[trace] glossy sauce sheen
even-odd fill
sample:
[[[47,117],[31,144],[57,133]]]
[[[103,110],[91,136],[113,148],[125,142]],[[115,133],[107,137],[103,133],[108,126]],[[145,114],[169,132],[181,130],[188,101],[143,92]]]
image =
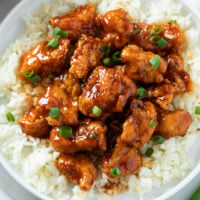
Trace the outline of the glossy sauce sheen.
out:
[[[119,179],[137,171],[142,165],[142,156],[139,149],[156,134],[160,135],[166,139],[176,136],[184,136],[192,122],[190,114],[184,110],[169,111],[169,105],[173,100],[175,95],[192,91],[193,84],[189,74],[184,71],[184,61],[180,54],[184,46],[185,36],[177,23],[159,24],[132,23],[129,14],[123,9],[112,10],[102,15],[97,14],[95,5],[89,4],[80,7],[62,16],[53,17],[48,21],[54,28],[58,27],[68,32],[67,36],[58,39],[59,44],[55,47],[47,47],[48,41],[43,41],[23,54],[19,71],[20,77],[23,83],[31,85],[33,89],[45,88],[43,95],[37,94],[38,101],[32,105],[33,109],[24,114],[18,121],[24,133],[37,138],[49,138],[55,151],[61,152],[57,162],[58,169],[72,182],[79,185],[80,189],[86,191],[90,190],[97,177],[97,167],[101,167],[101,171],[108,176],[111,183],[108,188],[112,188],[113,179]],[[159,26],[160,32],[156,35],[168,42],[162,48],[148,40],[153,36],[149,33],[154,26]],[[41,82],[33,84],[24,74],[32,72],[41,77]],[[57,117],[50,116],[49,112],[51,108],[56,108],[59,112]],[[140,94],[141,86],[146,93]],[[117,59],[114,55],[118,55]]]

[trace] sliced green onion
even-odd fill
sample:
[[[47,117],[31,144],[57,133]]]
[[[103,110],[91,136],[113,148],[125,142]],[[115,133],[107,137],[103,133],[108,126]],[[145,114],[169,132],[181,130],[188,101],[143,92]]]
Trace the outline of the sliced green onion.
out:
[[[147,149],[147,151],[145,153],[146,156],[149,157],[153,154],[154,151],[153,148],[151,148]]]
[[[150,32],[151,35],[159,35],[157,34],[161,33],[162,29],[160,26],[156,26],[152,28]]]
[[[96,138],[94,139],[99,140],[99,137],[96,132],[92,132],[90,136],[88,137],[92,138]]]
[[[23,76],[29,78],[34,75],[34,71],[33,69],[30,73],[29,71],[23,73]]]
[[[13,114],[10,112],[9,111],[6,115],[7,120],[10,122],[15,122],[15,118]]]
[[[94,106],[92,110],[92,113],[96,116],[100,116],[102,112],[102,109],[97,106]]]
[[[159,144],[163,144],[165,141],[165,140],[162,136],[158,135],[156,135],[152,137],[152,139],[155,143]]]
[[[150,128],[155,129],[158,125],[158,120],[157,119],[153,119],[149,122]]]
[[[196,106],[195,109],[195,113],[196,115],[200,115],[200,106]]]
[[[197,189],[190,198],[189,200],[200,200],[200,187],[198,188]]]
[[[71,127],[67,126],[61,126],[60,129],[60,135],[61,137],[72,138],[73,131]]]
[[[113,62],[117,62],[121,61],[121,53],[122,52],[119,51],[115,52],[112,56],[112,60]]]
[[[69,34],[68,33],[67,31],[63,31],[60,27],[56,27],[53,32],[53,34],[56,38],[65,37]]]
[[[106,56],[109,56],[110,52],[110,48],[106,45],[103,45],[100,49],[101,52],[105,53]]]
[[[28,79],[32,82],[36,83],[41,81],[41,79],[39,75],[35,74],[30,77]]]
[[[102,60],[104,61],[102,61],[105,66],[109,66],[111,62],[111,59],[108,57],[107,57]]]
[[[148,40],[152,43],[156,43],[159,39],[160,41],[160,36],[153,36]],[[156,39],[156,40],[155,41],[155,39]]]
[[[165,46],[167,43],[168,42],[164,39],[162,38],[160,39],[156,42],[157,46],[161,48]]]
[[[138,32],[140,32],[140,29],[138,28],[136,28],[133,32],[134,37]]]
[[[54,38],[55,39],[50,40],[48,44],[47,45],[47,49],[48,47],[55,48],[59,45],[59,41],[58,40]]]
[[[49,110],[49,114],[51,118],[55,118],[59,117],[60,113],[60,108],[58,107],[51,107]]]
[[[167,22],[169,23],[168,24],[172,23],[173,22],[177,23],[177,20],[171,20]]]
[[[142,99],[146,98],[147,94],[147,90],[145,88],[141,87],[137,89],[137,95],[138,99]]]
[[[156,57],[151,58],[150,62],[153,66],[156,70],[159,66],[161,61],[161,60],[159,56],[154,56]]]
[[[111,168],[110,173],[112,176],[116,177],[120,177],[121,173],[120,169],[118,168]]]

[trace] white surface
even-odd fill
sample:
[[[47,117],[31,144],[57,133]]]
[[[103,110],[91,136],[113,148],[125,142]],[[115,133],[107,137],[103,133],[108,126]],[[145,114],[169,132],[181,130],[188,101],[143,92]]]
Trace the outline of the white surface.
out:
[[[10,177],[0,165],[0,200],[38,200],[38,199],[29,193],[14,181],[14,179]],[[172,197],[167,200],[188,200],[191,195],[191,194],[200,183],[200,173],[192,182],[175,195]],[[0,0],[0,20],[2,19],[4,15],[8,12],[13,5],[15,4],[20,0]],[[195,7],[200,9],[200,4],[199,0],[190,0],[190,2],[194,2]],[[31,0],[29,0],[29,4]]]

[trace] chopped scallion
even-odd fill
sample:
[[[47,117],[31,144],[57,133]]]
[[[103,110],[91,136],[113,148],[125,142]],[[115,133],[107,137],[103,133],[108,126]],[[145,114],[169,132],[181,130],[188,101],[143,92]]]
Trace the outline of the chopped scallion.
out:
[[[156,26],[152,28],[150,32],[151,35],[159,35],[157,34],[161,33],[162,29],[160,26]]]
[[[121,52],[120,51],[116,51],[112,56],[112,60],[113,62],[117,62],[121,61]]]
[[[150,63],[152,64],[155,69],[157,69],[159,67],[161,60],[159,56],[156,56],[150,59]]]
[[[30,73],[29,71],[23,73],[23,76],[29,78],[34,75],[34,71],[33,69]]]
[[[58,40],[54,38],[55,39],[50,40],[48,44],[47,45],[47,49],[48,47],[55,48],[59,45],[59,41]]]
[[[137,89],[137,95],[138,99],[142,99],[146,98],[147,94],[147,90],[145,88],[141,87]]]
[[[32,76],[28,78],[30,81],[36,83],[41,81],[41,79],[39,75],[35,74],[32,75]]]
[[[158,120],[157,119],[153,119],[149,122],[150,128],[155,129],[158,125]]]
[[[107,57],[102,60],[104,61],[102,61],[105,66],[109,66],[111,62],[111,59],[108,57]]]
[[[155,43],[162,38],[159,37],[161,36],[153,36],[148,40],[152,43]]]
[[[97,141],[99,138],[99,137],[96,132],[92,132],[90,136],[88,137],[93,138],[95,138]]]
[[[60,135],[61,137],[72,138],[73,131],[71,127],[67,126],[61,126],[60,129]]]
[[[196,115],[200,115],[200,106],[196,106],[195,109],[195,113]]]
[[[68,33],[67,31],[63,31],[60,27],[56,27],[53,32],[53,33],[56,38],[65,37],[69,34]]]
[[[92,113],[96,116],[100,116],[102,112],[102,109],[97,106],[94,106],[92,110]]]
[[[156,42],[157,46],[161,48],[165,46],[167,43],[168,42],[164,39],[162,38],[157,41]]]
[[[153,148],[151,148],[147,149],[147,151],[145,153],[146,156],[149,157],[153,154],[154,151]]]
[[[9,111],[6,115],[7,120],[10,122],[14,122],[15,120],[15,119],[14,115],[10,112]]]
[[[111,168],[110,173],[112,176],[116,177],[120,177],[121,173],[120,169],[118,168]]]
[[[60,113],[60,108],[58,107],[51,107],[49,110],[49,114],[51,118],[55,118],[59,117]]]
[[[165,141],[165,140],[162,136],[158,135],[156,135],[152,137],[152,139],[155,143],[160,144],[164,143]]]
[[[138,28],[136,28],[133,32],[134,37],[138,32],[140,32],[140,29]]]

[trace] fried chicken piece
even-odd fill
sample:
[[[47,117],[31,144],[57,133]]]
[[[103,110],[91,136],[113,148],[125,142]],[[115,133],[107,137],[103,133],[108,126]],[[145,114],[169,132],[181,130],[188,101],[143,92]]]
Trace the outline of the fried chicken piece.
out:
[[[92,162],[88,157],[83,154],[74,154],[76,155],[64,154],[66,155],[61,155],[58,159],[58,168],[67,176],[69,180],[75,184],[78,184],[81,190],[87,191],[90,190],[93,184],[97,177],[97,170]]]
[[[179,23],[172,22],[168,24],[151,24],[153,25],[142,23],[134,24],[134,30],[136,29],[140,31],[132,37],[132,42],[147,51],[151,51],[155,53],[157,53],[163,56],[168,55],[172,53],[180,55],[184,47],[184,45],[185,37],[183,32],[178,24]],[[155,35],[151,35],[150,32],[155,27],[161,27],[161,29],[160,33],[156,34],[157,37],[158,36],[162,39],[164,39],[167,43],[163,47],[159,47],[156,43],[157,42],[150,42],[150,37],[151,39]],[[159,30],[155,28],[153,32],[159,32]]]
[[[72,138],[62,137],[60,135],[60,129],[58,128],[53,128],[51,132],[50,137],[51,143],[55,150],[62,153],[72,153],[80,151],[86,151],[84,150],[91,151],[96,149],[100,149],[104,151],[106,150],[106,138],[105,133],[106,135],[107,130],[106,126],[101,122],[100,121],[96,121],[92,122],[90,119],[86,119],[76,128],[74,128]]]
[[[114,47],[119,48],[123,47],[129,40],[129,39],[133,32],[133,26],[129,18],[129,16],[127,12],[125,10],[121,9],[116,9],[118,10],[112,10],[103,15],[98,15],[96,19],[97,25],[102,29],[103,29],[102,35],[103,41],[107,43],[107,44],[114,45]]]
[[[71,66],[68,72],[76,78],[79,79],[87,78],[89,72],[90,72],[99,64],[102,54],[101,50],[100,50],[103,45],[103,43],[100,39],[89,36],[83,35],[78,42],[77,47],[74,52],[74,54],[71,58]]]
[[[172,85],[173,84],[165,83],[161,83],[161,84],[151,87],[147,90],[147,98],[152,100],[162,108],[162,109],[167,110],[169,109],[168,104],[172,102],[174,95],[174,89]]]
[[[50,132],[50,127],[48,124],[47,120],[40,115],[41,112],[44,112],[40,109],[42,108],[37,107],[31,111],[24,114],[18,121],[19,125],[20,125],[23,132],[24,133],[33,137],[38,138],[44,138],[48,136]]]
[[[50,47],[47,48],[47,46],[48,42],[46,41],[40,43],[35,47],[31,49],[24,53],[22,57],[21,56],[20,74],[20,78],[24,80],[28,78],[22,75],[26,72],[33,72],[41,77],[44,77],[54,72],[58,72],[61,71],[65,64],[69,48],[70,41],[66,38],[60,38],[59,40],[59,44],[55,49]]]
[[[130,115],[123,125],[123,130],[121,136],[121,141],[127,144],[132,145],[137,148],[141,147],[147,142],[150,140],[155,130],[154,125],[154,124],[157,120],[157,113],[154,105],[150,102],[143,102],[140,100],[136,100],[136,99],[132,101],[131,105],[132,115]]]
[[[167,63],[164,59],[157,55],[151,52],[146,52],[142,50],[142,49],[135,45],[128,45],[122,50],[121,57],[122,61],[126,64],[123,70],[132,80],[136,80],[145,83],[155,83],[153,82],[159,83],[163,81],[163,76],[165,73],[167,69]],[[161,60],[160,61],[159,65],[157,68],[150,63],[151,59],[157,57]]]
[[[165,73],[165,78],[169,80],[169,82],[173,85],[174,89],[174,92],[178,94],[182,94],[186,92],[191,92],[193,89],[193,83],[191,78],[189,74],[185,71],[184,72],[183,66],[184,68],[184,62],[182,58],[178,56],[174,55],[170,55],[169,57],[168,55],[168,70],[166,74]]]
[[[156,129],[156,133],[168,139],[168,138],[176,136],[184,136],[186,133],[192,122],[192,119],[189,113],[190,112],[188,112],[184,110],[177,110],[173,111],[163,112],[160,117],[158,125]]]
[[[95,22],[96,13],[96,9],[95,5],[91,4],[87,4],[87,5],[78,7],[74,10],[62,16],[52,17],[49,22],[54,28],[59,27],[63,30],[69,31],[68,32],[68,36],[70,39],[71,40],[78,40],[78,38],[82,35],[80,34],[85,34],[94,36],[96,31]]]
[[[113,69],[100,66],[96,68],[90,76],[87,85],[84,89],[82,94],[79,98],[79,110],[86,116],[95,117],[99,117],[92,112],[93,108],[97,107],[102,110],[101,116],[108,116],[115,112],[122,112],[124,107],[129,99],[136,95],[136,86],[132,80],[127,77],[124,73],[120,71],[116,71]]]
[[[46,111],[46,115],[45,116],[49,124],[50,125],[56,127],[63,125],[69,125],[76,126],[78,123],[78,102],[76,101],[72,101],[70,97],[61,89],[58,87],[51,85],[47,87],[47,88],[44,95],[38,100],[37,105],[41,107]],[[55,118],[51,118],[49,115],[49,109],[53,107],[57,107],[60,109],[60,113],[59,117]]]
[[[114,149],[111,153],[106,154],[103,159],[102,170],[102,172],[112,179],[116,178],[120,178],[128,175],[140,168],[141,164],[141,156],[136,148],[128,145],[118,140],[118,141]],[[114,169],[117,168],[120,170],[120,175],[116,176],[118,175],[115,176],[111,173],[113,168]]]
[[[66,72],[64,72],[64,73],[54,79],[54,86],[56,86],[63,90],[68,94],[71,99],[77,101],[80,95],[82,90],[81,87],[80,81],[72,76],[72,75]]]

